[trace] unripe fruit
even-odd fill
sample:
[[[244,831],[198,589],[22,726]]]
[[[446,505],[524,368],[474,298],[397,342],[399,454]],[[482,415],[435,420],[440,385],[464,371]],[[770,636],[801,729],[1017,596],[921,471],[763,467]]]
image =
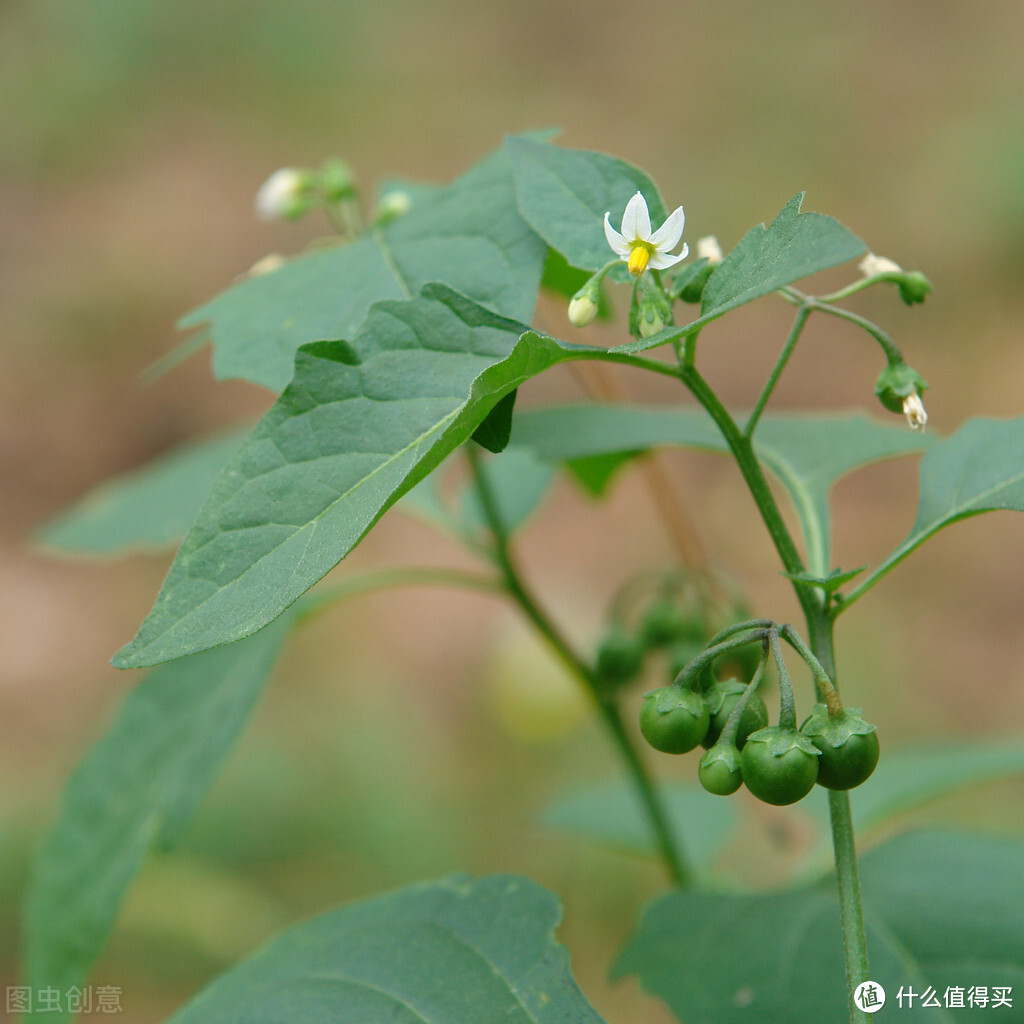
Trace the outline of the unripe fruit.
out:
[[[739,751],[732,745],[720,744],[714,746],[702,757],[698,770],[698,778],[703,788],[712,794],[724,796],[730,795],[739,789],[742,782],[741,760]]]
[[[650,647],[663,647],[679,640],[691,640],[704,641],[704,626],[699,617],[688,613],[669,600],[659,600],[646,611],[641,629],[642,640]]]
[[[818,773],[818,752],[808,739],[793,729],[780,726],[773,726],[756,731],[750,736],[741,754],[741,766],[744,784],[758,798],[767,803],[780,806],[794,803],[806,796],[814,786]]]
[[[685,753],[696,748],[707,731],[708,723],[708,710],[701,697],[692,691],[669,686],[645,695],[639,718],[642,733],[650,745],[659,751],[675,754]]]
[[[860,785],[872,774],[879,760],[880,747],[875,727],[862,719],[860,709],[848,708],[838,717],[830,718],[825,705],[819,703],[799,731],[820,751],[818,784],[833,790],[847,790]]]
[[[606,635],[598,648],[596,662],[597,672],[605,682],[616,684],[628,682],[637,676],[643,668],[644,654],[643,645],[634,637],[619,627],[613,626]]]

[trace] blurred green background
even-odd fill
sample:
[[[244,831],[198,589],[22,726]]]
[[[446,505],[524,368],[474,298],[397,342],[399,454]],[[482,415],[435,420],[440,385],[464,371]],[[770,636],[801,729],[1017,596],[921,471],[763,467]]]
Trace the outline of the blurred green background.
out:
[[[108,657],[135,632],[169,564],[165,552],[99,564],[48,557],[29,544],[30,531],[107,476],[137,466],[184,440],[265,410],[271,396],[246,384],[212,382],[206,352],[150,384],[143,371],[176,345],[174,321],[270,251],[296,252],[325,227],[258,224],[251,213],[254,191],[275,167],[346,157],[371,196],[375,182],[392,175],[446,182],[498,145],[504,133],[560,125],[564,144],[613,152],[651,172],[669,205],[685,204],[689,241],[714,232],[726,248],[804,188],[807,208],[835,215],[878,252],[930,275],[936,293],[911,311],[888,289],[857,297],[855,308],[884,325],[929,382],[930,428],[945,435],[969,416],[1024,414],[1024,63],[1024,6],[995,2],[728,3],[378,2],[243,0],[7,0],[0,8],[0,651],[0,979],[14,980],[18,902],[30,845],[54,813],[62,783],[136,678],[110,669]],[[606,744],[507,610],[484,598],[405,590],[342,607],[292,642],[253,724],[181,852],[155,860],[134,892],[95,981],[123,987],[125,1021],[158,1021],[208,978],[282,926],[331,903],[454,870],[520,870],[555,888],[567,903],[566,939],[584,989],[612,1021],[661,1011],[629,984],[608,988],[602,974],[642,901],[662,884],[656,867],[554,835],[535,824],[546,801],[564,786],[614,772]],[[1024,637],[1021,632],[1024,520],[996,514],[968,521],[930,543],[841,621],[838,659],[849,699],[866,707],[891,747],[925,738],[1020,734],[1024,726]],[[581,645],[595,640],[609,593],[631,572],[672,563],[672,549],[632,471],[599,509],[563,483],[521,540],[523,561],[547,603]],[[797,612],[735,473],[723,460],[681,453],[669,460],[674,484],[715,556],[748,587],[755,611],[784,620]],[[876,349],[846,324],[812,322],[773,407],[876,408],[871,390],[881,363]],[[836,561],[845,568],[877,561],[906,534],[913,519],[916,470],[911,459],[870,468],[836,489]],[[781,343],[790,314],[768,299],[705,331],[701,363],[731,404],[750,404]],[[466,558],[418,524],[392,512],[350,560],[354,567],[407,562],[463,564]],[[920,813],[917,819],[1015,827],[1024,804],[1020,785],[1006,782]],[[732,872],[749,881],[776,881],[810,838],[769,815],[757,867],[727,857]],[[582,397],[579,382],[566,372],[523,389],[523,402]],[[676,401],[673,391],[624,376],[636,399]],[[660,758],[659,775],[689,778],[694,765]],[[558,307],[544,307],[545,327],[569,334]]]

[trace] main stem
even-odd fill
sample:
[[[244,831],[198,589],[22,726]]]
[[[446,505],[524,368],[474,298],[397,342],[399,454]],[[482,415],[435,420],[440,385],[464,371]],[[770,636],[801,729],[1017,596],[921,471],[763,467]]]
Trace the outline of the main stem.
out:
[[[847,792],[829,791],[829,803],[844,950],[850,1024],[863,1024],[872,1020],[872,1016],[857,1009],[853,1001],[854,989],[868,978],[868,960],[849,798]],[[682,361],[679,370],[681,379],[716,422],[736,460],[787,572],[794,575],[804,570],[802,561],[754,452],[751,438],[743,433],[689,358]],[[793,580],[796,595],[805,617],[810,648],[831,678],[836,680],[832,623],[821,591],[812,585]]]
[[[492,490],[473,444],[469,442],[466,447],[474,482],[484,515],[494,538],[494,554],[509,594],[571,672],[577,677],[596,704],[599,713],[626,767],[638,797],[651,825],[658,851],[673,884],[680,887],[690,884],[693,876],[677,843],[661,798],[625,725],[618,704],[604,690],[593,669],[577,654],[543,611],[526,586],[511,556],[508,534]]]

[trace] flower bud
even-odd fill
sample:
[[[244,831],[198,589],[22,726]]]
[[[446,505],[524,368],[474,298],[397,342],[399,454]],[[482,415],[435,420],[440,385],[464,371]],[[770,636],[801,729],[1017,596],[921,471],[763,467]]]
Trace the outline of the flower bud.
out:
[[[312,178],[309,172],[293,168],[281,168],[273,173],[258,190],[255,199],[255,211],[262,220],[285,219],[298,219],[311,207],[313,199],[311,192]]]
[[[397,189],[386,193],[379,200],[374,216],[374,222],[379,226],[383,226],[392,222],[409,211],[412,206],[412,198],[406,190]]]
[[[888,258],[869,253],[859,262],[859,269],[866,278],[881,277],[896,284],[904,302],[910,305],[924,302],[926,296],[932,289],[932,285],[920,271],[906,272],[896,263]]]
[[[671,305],[662,288],[652,287],[645,289],[640,299],[636,317],[636,334],[641,338],[648,338],[657,333],[673,322]]]
[[[568,309],[568,316],[571,323],[575,326],[581,328],[586,326],[593,322],[598,315],[600,302],[600,285],[604,274],[600,272],[589,279],[577,292],[570,301]]]
[[[334,159],[325,162],[322,166],[320,172],[320,185],[324,199],[327,203],[335,203],[351,198],[355,195],[355,179],[352,169],[344,160]]]
[[[714,266],[722,262],[724,255],[716,236],[711,235],[700,238],[696,244],[696,254],[697,258],[706,258],[709,265]]]
[[[922,392],[929,386],[913,368],[902,362],[887,366],[878,377],[875,387],[875,393],[882,405],[890,411],[904,414],[913,429],[921,429],[927,423],[927,416],[921,398]]]

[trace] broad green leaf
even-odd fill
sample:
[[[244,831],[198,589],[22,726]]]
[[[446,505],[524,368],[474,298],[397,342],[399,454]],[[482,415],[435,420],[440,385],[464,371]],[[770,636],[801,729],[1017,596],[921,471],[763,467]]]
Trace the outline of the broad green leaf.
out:
[[[225,974],[170,1019],[170,1024],[268,1024],[286,1021],[290,1024],[368,1024],[387,1021],[399,1024],[600,1024],[601,1019],[582,996],[572,977],[567,952],[553,937],[562,912],[555,897],[528,880],[512,876],[492,876],[475,881],[455,878],[405,889],[329,912],[283,934],[250,959]]]
[[[217,476],[240,445],[246,433],[236,432],[229,435],[189,444],[157,459],[142,468],[109,480],[90,493],[69,510],[41,530],[37,538],[46,545],[65,551],[104,555],[139,547],[164,547],[180,541],[194,520]]]
[[[974,419],[963,425],[955,434],[932,447],[921,463],[919,501],[916,521],[908,537],[850,596],[849,604],[937,531],[959,520],[984,512],[998,510],[1024,511],[1024,417],[1011,420]]]
[[[802,191],[792,198],[767,228],[763,224],[752,228],[715,269],[703,290],[700,318],[674,331],[664,331],[653,337],[619,347],[624,351],[641,351],[682,337],[733,309],[821,271],[857,258],[867,250],[864,243],[833,218],[814,212],[800,213],[804,195]]]
[[[516,195],[522,215],[535,231],[572,266],[587,271],[595,271],[615,258],[604,235],[603,223],[605,212],[610,212],[614,226],[619,227],[626,204],[635,192],[641,191],[647,201],[653,227],[660,226],[667,215],[656,186],[645,173],[621,160],[600,153],[569,149],[520,137],[514,137],[505,141],[514,169]]]
[[[679,889],[651,905],[614,967],[615,975],[636,974],[646,989],[665,1000],[679,1019],[690,1024],[739,1024],[753,1020],[809,1024],[848,1019],[839,916],[834,881],[831,877],[812,887],[775,893],[726,895]],[[887,1013],[899,1010],[896,998],[901,987],[921,993],[929,986],[937,990],[940,1008],[924,1008],[915,1000],[916,1019],[934,1022],[987,1019],[980,1009],[946,1010],[942,1005],[946,986],[1011,986],[1019,990],[1024,977],[1024,845],[1018,841],[924,831],[901,836],[861,858],[861,882],[872,979],[884,986]]]
[[[209,322],[214,345],[213,368],[218,378],[244,378],[280,392],[291,377],[296,350],[303,344],[328,339],[351,338],[366,318],[371,305],[381,300],[411,298],[428,282],[440,281],[502,315],[526,322],[532,315],[547,249],[518,214],[509,159],[501,149],[448,186],[433,193],[419,193],[411,210],[384,228],[373,231],[350,244],[320,249],[290,260],[276,270],[241,281],[185,317],[180,326],[190,327]]]
[[[51,986],[61,991],[82,984],[111,929],[123,897],[144,858],[153,849],[175,845],[212,782],[225,755],[248,719],[290,626],[290,616],[246,640],[164,665],[150,673],[126,699],[114,727],[88,754],[68,784],[57,823],[37,857],[26,900],[24,947],[27,983],[36,987]]]
[[[500,453],[507,447],[510,437],[517,391],[513,390],[498,401],[473,432],[472,439],[478,444],[494,454]]]
[[[541,820],[547,826],[576,835],[590,842],[631,853],[651,855],[656,852],[649,822],[637,799],[635,791],[624,779],[612,779],[572,790],[561,795],[544,810]],[[720,849],[730,838],[738,822],[738,812],[735,802],[713,796],[696,785],[671,784],[660,786],[658,790],[677,841],[689,862],[706,873]]]
[[[858,414],[841,417],[764,417],[755,432],[755,449],[762,462],[784,485],[796,508],[805,536],[808,566],[813,575],[823,577],[830,571],[828,497],[832,484],[844,474],[873,461],[919,451],[934,441],[929,435],[878,423]],[[601,405],[555,407],[521,412],[513,427],[512,444],[532,448],[541,458],[566,462],[614,453],[637,452],[661,445],[680,445],[718,452],[727,452],[726,443],[709,417],[701,410]]]
[[[526,380],[561,361],[582,358],[628,360],[602,349],[565,345],[505,319],[442,286],[431,285],[415,301],[378,303],[353,341],[311,343],[299,350],[293,381],[243,445],[219,479],[182,546],[153,609],[134,640],[113,659],[117,667],[141,667],[233,641],[261,629],[336,565],[362,538],[387,508],[468,438],[498,401]]]

